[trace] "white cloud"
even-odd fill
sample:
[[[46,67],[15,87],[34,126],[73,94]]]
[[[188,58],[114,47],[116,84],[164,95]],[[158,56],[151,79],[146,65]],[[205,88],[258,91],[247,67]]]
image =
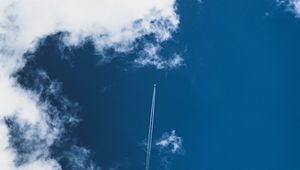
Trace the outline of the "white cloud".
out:
[[[294,11],[298,18],[299,16],[300,18],[300,0],[290,0],[290,6]]]
[[[158,69],[164,69],[169,68],[173,69],[182,65],[183,64],[183,60],[181,56],[180,55],[175,53],[173,56],[168,59],[163,59],[158,53],[161,49],[162,48],[158,45],[151,44],[147,44],[141,54],[140,55],[142,56],[136,59],[135,58],[135,63],[136,63],[140,66],[145,66],[150,65],[155,67]]]
[[[276,0],[277,4],[279,5],[283,5],[287,7],[289,11],[293,12],[294,13],[296,17],[300,17],[300,0]]]
[[[160,147],[162,149],[170,149],[171,153],[177,153],[181,151],[182,149],[182,138],[177,136],[175,130],[174,130],[170,132],[172,133],[164,133],[162,137],[156,142],[156,145]]]
[[[167,170],[171,169],[171,165],[173,161],[175,155],[180,154],[181,154],[184,152],[183,145],[182,146],[183,141],[181,137],[177,136],[175,130],[173,130],[169,133],[167,132],[163,134],[161,138],[156,142],[156,146],[158,147],[160,155],[160,169],[164,169]]]
[[[62,39],[66,46],[76,46],[81,44],[88,40],[93,42],[98,52],[102,52],[107,48],[112,48],[119,52],[126,52],[133,50],[135,41],[147,35],[154,35],[153,46],[158,47],[160,43],[169,39],[172,33],[177,29],[179,22],[175,7],[175,0],[62,0],[0,0],[0,134],[1,138],[0,143],[0,164],[2,170],[37,170],[41,169],[50,170],[60,170],[61,168],[57,160],[51,157],[51,152],[50,148],[63,132],[63,125],[64,121],[77,121],[65,119],[74,119],[65,115],[66,109],[59,110],[46,99],[42,99],[39,91],[44,89],[33,90],[26,89],[19,84],[14,74],[25,67],[26,59],[22,56],[27,52],[34,52],[37,46],[39,41],[47,36],[63,32],[64,34]],[[160,56],[155,54],[158,49],[142,57],[148,62],[141,62],[145,65],[153,65],[158,64],[156,68],[169,67],[174,67],[181,64],[182,60],[177,54],[174,58],[164,61]],[[57,96],[57,87],[51,83],[48,87],[47,93]],[[69,101],[64,98],[59,99],[67,105],[70,105]],[[25,150],[25,155],[18,152],[19,147]],[[47,79],[47,74],[44,73],[39,76]],[[18,136],[10,134],[18,132]],[[17,146],[13,142],[19,143],[21,146]],[[11,121],[9,124],[7,120]]]
[[[9,53],[13,50],[18,49],[19,55],[28,50],[33,49],[36,45],[37,41],[46,36],[60,32],[67,32],[63,39],[66,45],[75,46],[87,40],[92,40],[100,53],[106,48],[113,48],[118,51],[125,52],[132,49],[132,43],[137,39],[147,35],[154,34],[156,42],[161,42],[170,38],[173,31],[175,31],[179,23],[178,17],[175,12],[175,0],[101,0],[62,0],[0,0],[1,7],[0,10],[0,37],[5,40],[4,50]],[[13,49],[10,48],[14,42]]]
[[[85,148],[76,146],[73,146],[70,151],[66,152],[65,155],[65,156],[69,158],[67,165],[68,169],[85,170],[101,170],[101,168],[94,163],[94,162],[90,160],[90,151]]]

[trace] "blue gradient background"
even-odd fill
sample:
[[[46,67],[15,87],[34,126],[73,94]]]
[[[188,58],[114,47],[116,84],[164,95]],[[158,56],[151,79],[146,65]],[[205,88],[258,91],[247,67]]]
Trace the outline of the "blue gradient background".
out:
[[[281,6],[277,6],[275,0],[253,0],[249,1],[231,0],[206,0],[201,4],[194,0],[179,0],[177,9],[181,19],[180,29],[174,35],[174,39],[164,45],[166,54],[175,49],[182,52],[186,64],[178,69],[170,70],[157,70],[151,67],[137,69],[128,62],[129,56],[125,57],[121,56],[106,64],[97,64],[99,57],[94,52],[91,43],[72,51],[71,60],[61,60],[55,38],[48,38],[38,51],[34,62],[49,73],[50,77],[63,83],[63,93],[73,101],[79,102],[82,109],[79,114],[83,121],[70,132],[80,146],[84,146],[92,150],[92,158],[103,168],[117,167],[122,170],[140,170],[144,168],[145,158],[145,148],[141,143],[146,139],[150,109],[153,83],[157,83],[157,106],[154,131],[154,139],[158,139],[164,132],[174,129],[177,135],[183,137],[184,153],[173,157],[170,169],[178,170],[300,170],[300,67],[300,20]],[[160,163],[160,153],[154,148],[152,156],[151,169],[163,169]]]

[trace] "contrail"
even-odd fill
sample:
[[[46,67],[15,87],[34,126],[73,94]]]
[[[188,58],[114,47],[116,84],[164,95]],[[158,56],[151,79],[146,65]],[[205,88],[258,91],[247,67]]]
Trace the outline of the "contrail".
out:
[[[148,133],[147,151],[146,161],[146,165],[145,170],[149,170],[150,162],[151,151],[152,141],[153,127],[154,121],[155,105],[156,86],[156,84],[154,84],[153,94],[152,101],[151,110],[149,126]]]

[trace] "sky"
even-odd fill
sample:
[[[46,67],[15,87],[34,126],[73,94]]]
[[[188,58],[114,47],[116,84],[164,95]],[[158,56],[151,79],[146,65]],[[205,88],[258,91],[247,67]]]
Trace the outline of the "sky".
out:
[[[103,0],[0,0],[0,170],[138,170],[145,169],[147,141],[153,87],[156,83],[156,105],[150,165],[150,170],[295,170],[300,169],[300,109],[298,102],[300,97],[300,69],[299,65],[300,61],[300,0],[255,0],[249,1],[225,0]]]

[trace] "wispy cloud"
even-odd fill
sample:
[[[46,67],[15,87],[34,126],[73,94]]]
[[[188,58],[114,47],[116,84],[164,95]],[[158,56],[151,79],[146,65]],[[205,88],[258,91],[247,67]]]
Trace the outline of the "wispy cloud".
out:
[[[101,53],[107,49],[113,49],[118,52],[128,52],[135,49],[136,40],[148,35],[154,36],[152,41],[147,43],[157,47],[163,42],[171,38],[172,33],[177,29],[179,22],[178,16],[176,13],[175,0],[151,0],[147,1],[135,0],[22,0],[0,0],[0,137],[0,160],[1,170],[60,170],[61,166],[56,158],[52,156],[52,146],[58,142],[64,133],[65,124],[74,124],[79,120],[69,113],[71,108],[77,108],[77,104],[70,101],[66,97],[61,97],[60,88],[61,84],[53,81],[48,77],[46,72],[40,71],[33,72],[36,83],[27,87],[20,85],[19,81],[23,77],[17,77],[16,73],[25,67],[27,60],[23,55],[28,52],[33,53],[43,38],[62,32],[62,43],[69,47],[78,46],[88,41],[92,41],[97,51]],[[156,49],[153,53],[147,53],[147,47],[142,59],[155,58],[143,63],[146,65],[158,63],[157,68],[167,67],[174,67],[181,64],[182,59],[177,55],[166,61],[160,56],[155,54],[160,49]],[[71,150],[69,154],[73,153],[74,159],[88,158],[89,152],[81,147]],[[58,101],[58,105],[51,102],[52,97]],[[87,164],[83,162],[82,164],[73,164],[79,167]],[[88,163],[87,167],[98,167]]]
[[[151,44],[147,44],[144,48],[142,52],[140,53],[140,57],[136,59],[135,60],[135,61],[138,65],[143,67],[146,66],[153,66],[157,68],[158,69],[173,69],[182,65],[183,63],[183,59],[180,55],[176,53],[167,59],[166,59],[159,54],[159,52],[161,49],[160,45]]]
[[[160,154],[160,160],[162,168],[167,170],[171,169],[172,160],[173,160],[175,155],[182,154],[184,151],[183,146],[183,142],[182,138],[176,135],[176,131],[174,130],[173,129],[170,133],[166,132],[165,132],[159,140],[157,140],[156,145],[158,147]]]
[[[162,137],[156,142],[156,144],[159,148],[167,151],[171,151],[172,154],[178,153],[182,151],[182,138],[177,136],[175,130],[172,130],[171,133],[165,132]]]
[[[90,150],[87,150],[86,148],[75,146],[73,146],[70,150],[66,152],[64,156],[67,158],[67,167],[68,169],[87,170],[101,170],[101,169],[95,162],[91,161],[90,154],[91,156]]]
[[[276,2],[279,6],[283,6],[282,5],[287,7],[288,11],[290,11],[294,13],[296,17],[300,17],[300,0],[276,0]]]
[[[197,0],[198,4],[203,4],[204,3],[203,0]]]

